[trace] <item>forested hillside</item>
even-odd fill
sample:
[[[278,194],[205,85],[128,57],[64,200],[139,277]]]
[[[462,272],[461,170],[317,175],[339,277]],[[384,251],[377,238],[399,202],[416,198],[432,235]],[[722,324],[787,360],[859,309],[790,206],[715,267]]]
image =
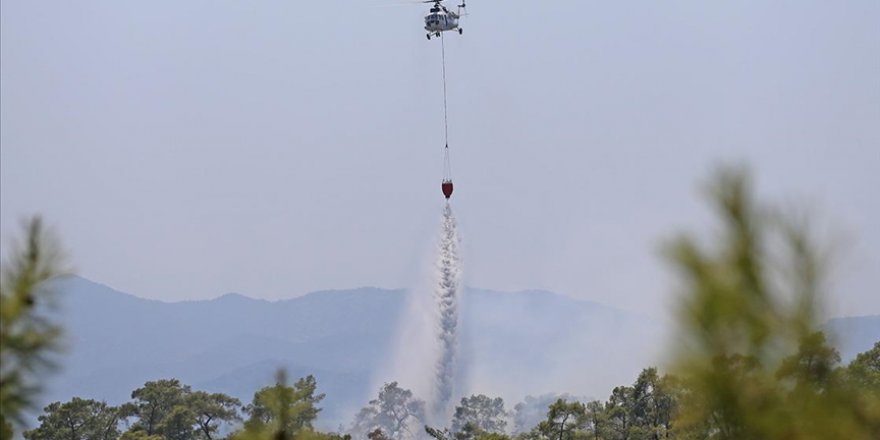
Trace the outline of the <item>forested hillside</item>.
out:
[[[274,302],[253,299],[231,293],[209,301],[166,303],[141,299],[75,276],[59,281],[60,317],[66,329],[62,370],[49,381],[47,400],[64,400],[76,395],[119,403],[128,398],[129,391],[149,380],[173,377],[201,389],[226,393],[244,400],[257,388],[271,380],[279,366],[295,377],[314,375],[326,397],[322,422],[334,428],[349,412],[368,399],[375,378],[390,365],[408,293],[403,290],[368,288],[317,292],[297,298]],[[565,391],[597,396],[633,375],[654,358],[663,339],[658,325],[646,319],[594,303],[579,301],[545,291],[505,293],[470,288],[463,293],[460,388],[476,382],[481,386],[473,391],[503,393],[515,398],[530,394]],[[592,375],[582,375],[577,365],[584,363],[593,365]],[[540,347],[547,356],[531,356],[532,347]]]

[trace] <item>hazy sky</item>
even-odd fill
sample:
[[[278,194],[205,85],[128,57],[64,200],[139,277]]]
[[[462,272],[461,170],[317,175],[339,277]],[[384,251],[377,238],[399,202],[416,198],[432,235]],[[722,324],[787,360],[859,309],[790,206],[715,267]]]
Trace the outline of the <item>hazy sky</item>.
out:
[[[417,284],[440,222],[443,130],[439,40],[427,41],[421,28],[426,5],[378,7],[384,0],[39,1],[3,0],[0,12],[0,119],[0,192],[3,247],[18,231],[18,219],[41,212],[60,234],[80,275],[139,296],[167,300],[208,298],[233,291],[264,298],[291,297],[319,289],[361,286],[402,287]],[[543,288],[648,314],[660,311],[672,292],[671,278],[657,251],[662,240],[680,229],[710,231],[709,216],[697,189],[720,161],[751,163],[762,194],[772,200],[808,205],[842,241],[830,301],[832,315],[880,313],[880,3],[876,1],[503,1],[472,0],[462,35],[446,35],[452,165],[456,189],[453,202],[464,239],[466,283],[493,289]]]

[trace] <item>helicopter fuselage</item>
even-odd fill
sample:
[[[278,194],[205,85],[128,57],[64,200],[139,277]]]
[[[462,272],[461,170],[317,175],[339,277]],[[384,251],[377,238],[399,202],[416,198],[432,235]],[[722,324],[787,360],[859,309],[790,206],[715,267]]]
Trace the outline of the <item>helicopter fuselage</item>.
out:
[[[456,30],[458,27],[458,22],[459,16],[452,12],[441,10],[437,11],[431,11],[425,18],[425,25],[424,29],[430,33],[438,34],[440,32]]]

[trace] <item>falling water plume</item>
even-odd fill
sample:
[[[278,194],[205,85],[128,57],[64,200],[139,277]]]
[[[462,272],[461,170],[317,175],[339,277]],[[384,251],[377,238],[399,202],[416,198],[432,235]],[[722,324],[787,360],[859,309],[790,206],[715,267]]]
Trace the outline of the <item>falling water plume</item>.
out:
[[[459,239],[456,226],[456,221],[448,202],[444,207],[441,235],[438,247],[438,253],[436,265],[436,285],[434,289],[434,297],[438,307],[439,317],[436,331],[438,354],[435,370],[434,395],[431,411],[437,421],[445,417],[452,394],[454,380],[456,345],[456,330],[458,319],[458,311],[457,306],[461,272],[461,261],[459,255]]]

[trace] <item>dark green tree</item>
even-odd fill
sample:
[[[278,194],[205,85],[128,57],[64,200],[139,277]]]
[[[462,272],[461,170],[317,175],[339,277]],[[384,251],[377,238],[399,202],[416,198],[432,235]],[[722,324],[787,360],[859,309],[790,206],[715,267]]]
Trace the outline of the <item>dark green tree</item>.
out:
[[[510,436],[506,434],[498,432],[483,432],[474,437],[474,440],[510,440]]]
[[[170,439],[178,439],[182,431],[180,424],[184,415],[188,416],[192,422],[190,428],[194,422],[191,414],[185,414],[183,410],[175,412],[173,420],[167,418],[175,411],[176,406],[183,405],[185,408],[185,403],[191,391],[190,386],[181,384],[178,379],[165,379],[147,382],[144,386],[133,391],[131,395],[133,401],[133,415],[137,417],[137,421],[131,426],[130,431],[143,431],[148,436],[159,435]],[[165,432],[166,426],[170,431],[171,437],[167,437]]]
[[[672,422],[676,408],[677,381],[671,376],[660,376],[655,368],[651,367],[643,370],[632,387],[631,438],[639,440],[644,439],[657,440],[671,437]]]
[[[52,290],[49,281],[63,273],[63,261],[57,240],[45,229],[40,217],[35,217],[26,224],[25,244],[12,243],[9,255],[0,265],[0,440],[10,440],[13,434],[13,424],[23,426],[23,412],[34,407],[33,398],[42,390],[39,375],[46,372],[52,364],[47,357],[58,349],[58,338],[62,329],[39,313],[51,302]]]
[[[452,432],[451,434],[447,428],[442,429],[433,428],[425,424],[425,430],[428,435],[436,440],[451,440],[453,437]],[[382,434],[382,429],[378,428],[374,432]]]
[[[301,379],[292,386],[287,385],[286,373],[282,370],[277,373],[276,385],[262,389],[255,394],[253,403],[245,409],[251,417],[246,421],[244,429],[231,435],[230,440],[351,440],[351,436],[314,431],[312,424],[320,409],[315,406],[323,399],[324,394],[316,395],[317,383],[312,375]]]
[[[159,430],[164,436],[164,440],[194,440],[196,432],[195,430],[196,418],[195,413],[186,404],[186,400],[174,406],[171,411],[164,415],[159,425]]]
[[[118,440],[163,440],[163,437],[159,435],[147,435],[145,431],[140,430],[138,431],[133,431],[129,430],[122,433]]]
[[[462,430],[453,434],[447,429],[439,430],[426,425],[425,430],[428,435],[436,440],[510,440],[509,436],[503,433],[495,432],[487,432],[482,430],[475,425],[470,423],[466,423]]]
[[[390,440],[384,433],[381,428],[377,428],[367,434],[367,438],[370,440]],[[432,435],[432,431],[430,428],[426,427],[427,432]],[[442,438],[437,440],[443,440]]]
[[[603,402],[596,400],[588,402],[585,406],[585,419],[584,426],[587,433],[588,437],[594,440],[598,440],[604,438],[608,428],[608,419]]]
[[[845,372],[848,381],[860,388],[869,392],[880,395],[880,341],[877,341],[871,350],[859,354],[847,367]]]
[[[465,422],[457,431],[453,431],[451,436],[456,440],[474,440],[477,438],[484,436],[487,432],[483,430],[477,425],[471,422]]]
[[[474,436],[474,440],[511,440],[511,437],[507,434],[495,432],[481,432]]]
[[[457,433],[463,431],[466,425],[470,425],[470,431],[477,430],[488,433],[503,433],[506,427],[508,414],[504,407],[503,399],[499,397],[493,398],[480,394],[461,399],[460,403],[455,409],[452,421],[452,432]]]
[[[198,433],[205,440],[214,440],[214,439],[221,423],[232,423],[241,419],[238,410],[242,403],[237,399],[221,393],[209,393],[202,391],[195,391],[190,394],[186,400],[187,407],[192,412]]]
[[[417,428],[423,425],[425,418],[425,402],[415,398],[410,390],[399,387],[397,382],[391,382],[384,385],[380,391],[377,399],[371,400],[367,407],[362,408],[356,416],[352,431],[356,437],[360,437],[378,428],[382,430],[389,439],[398,440],[414,435],[421,429]]]
[[[685,392],[680,380],[675,376],[667,374],[661,377],[654,390],[655,393],[653,414],[655,418],[654,420],[655,434],[652,438],[658,439],[663,438],[667,439],[672,438],[674,433],[673,424],[678,415],[680,402]]]
[[[539,396],[526,396],[523,401],[516,404],[513,410],[513,428],[512,430],[514,434],[528,433],[542,421],[546,418],[548,407],[560,399],[569,400],[573,400],[572,396],[565,394],[557,394],[550,393]]]
[[[840,361],[840,356],[836,349],[827,344],[824,332],[815,332],[810,334],[803,336],[797,353],[785,359],[776,373],[777,378],[790,380],[798,387],[816,387],[821,390],[829,386],[833,378],[836,366]]]
[[[849,394],[857,399],[853,404],[863,419],[874,422],[873,427],[876,438],[880,438],[880,341],[876,341],[872,349],[860,354],[844,369],[840,373],[844,378],[845,386],[850,390]]]
[[[618,386],[613,389],[610,397],[606,405],[606,412],[608,423],[607,435],[610,440],[629,440],[631,437],[631,433],[633,421],[634,403],[634,392],[633,388],[624,386]]]
[[[569,402],[563,399],[559,399],[548,408],[547,417],[544,421],[540,422],[536,428],[537,434],[542,438],[548,440],[573,440],[577,438],[578,432],[584,424],[586,420],[586,408],[583,403],[575,401]]]
[[[74,398],[70,401],[65,403],[57,402],[52,403],[44,408],[44,413],[38,417],[39,427],[23,433],[25,440],[115,440],[120,436],[119,425],[129,412],[127,406],[115,407],[99,401]]]
[[[279,421],[279,415],[284,415],[285,424],[279,428],[292,435],[304,429],[311,430],[313,423],[321,409],[316,406],[326,396],[322,394],[316,394],[317,386],[315,378],[310,375],[298,380],[293,386],[289,386],[279,381],[275,385],[261,389],[255,393],[253,400],[244,410],[249,416],[245,424],[246,429],[251,429],[266,425],[277,425]]]

